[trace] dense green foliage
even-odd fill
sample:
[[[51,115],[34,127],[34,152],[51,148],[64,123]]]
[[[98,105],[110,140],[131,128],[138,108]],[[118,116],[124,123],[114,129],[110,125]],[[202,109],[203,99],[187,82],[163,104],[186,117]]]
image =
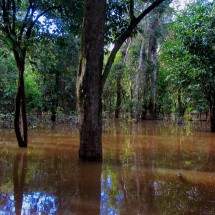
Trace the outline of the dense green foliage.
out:
[[[174,112],[174,117],[192,113],[207,113],[211,104],[215,105],[215,48],[215,24],[214,3],[204,0],[191,4],[184,10],[172,16],[171,10],[163,14],[156,32],[157,54],[158,60],[156,66],[157,71],[156,88],[156,113],[157,117],[169,115]],[[38,19],[33,29],[32,36],[28,43],[25,77],[27,110],[29,115],[36,116],[49,114],[52,119],[58,116],[71,115],[76,115],[76,75],[78,68],[80,41],[80,34],[83,12],[83,1],[70,1],[43,1],[39,3],[35,0],[35,15],[51,7],[56,7],[56,10],[52,10]],[[135,90],[137,73],[142,37],[144,35],[143,65],[140,72],[139,101],[138,107],[140,114],[147,108],[147,115],[150,115],[150,107],[152,82],[151,75],[155,67],[148,58],[150,38],[149,24],[158,11],[162,9],[162,6],[139,25],[133,37],[124,44],[117,56],[103,93],[103,100],[104,114],[113,116],[118,102],[120,106],[119,111],[120,116],[134,116],[135,108]],[[13,44],[1,29],[0,34],[1,39],[0,58],[0,96],[1,100],[0,109],[0,114],[11,115],[14,111],[14,100],[16,93],[18,73],[11,49]],[[108,1],[106,17],[106,58],[110,51],[107,47],[129,26],[129,0],[121,1]],[[17,5],[17,24],[17,35],[20,30],[21,25],[24,20],[24,16],[28,8],[28,1],[16,1],[21,3]],[[139,13],[145,5],[140,1],[135,1],[135,13]],[[4,14],[0,10],[0,23]],[[147,84],[148,94],[144,91]]]
[[[198,112],[207,112],[209,103],[214,103],[215,81],[214,71],[215,67],[215,26],[214,19],[215,15],[214,4],[206,1],[197,1],[199,2],[189,5],[188,9],[177,16],[175,22],[170,25],[170,33],[166,41],[162,47],[162,52],[160,60],[161,62],[162,73],[166,79],[166,83],[168,86],[169,96],[174,103],[178,104],[177,97],[179,91],[180,91],[182,102],[188,111]],[[177,107],[175,110],[177,113]]]

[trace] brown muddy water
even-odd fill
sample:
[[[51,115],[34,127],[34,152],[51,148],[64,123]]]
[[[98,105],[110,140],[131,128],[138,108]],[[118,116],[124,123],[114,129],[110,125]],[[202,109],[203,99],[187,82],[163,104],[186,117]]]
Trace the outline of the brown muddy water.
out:
[[[29,130],[29,147],[25,149],[18,149],[13,130],[0,130],[0,215],[19,214],[82,214],[135,215],[175,215],[179,214],[206,215],[215,215],[215,134],[210,133],[207,124],[191,124],[181,127],[162,122],[148,122],[140,124],[124,123],[117,122],[106,126],[103,136],[103,148],[104,160],[102,164],[94,163],[83,163],[78,160],[78,148],[79,143],[77,134],[69,131],[69,127],[65,130]]]

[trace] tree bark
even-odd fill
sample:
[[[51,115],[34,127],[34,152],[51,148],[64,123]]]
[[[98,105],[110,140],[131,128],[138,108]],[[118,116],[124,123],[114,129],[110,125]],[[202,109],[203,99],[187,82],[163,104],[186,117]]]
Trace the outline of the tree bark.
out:
[[[81,160],[98,161],[102,160],[102,91],[102,75],[104,52],[104,33],[105,11],[105,0],[85,0],[85,7],[84,24],[83,29],[81,54],[78,77],[77,78],[77,91],[78,105],[80,120],[80,142],[79,157]]]

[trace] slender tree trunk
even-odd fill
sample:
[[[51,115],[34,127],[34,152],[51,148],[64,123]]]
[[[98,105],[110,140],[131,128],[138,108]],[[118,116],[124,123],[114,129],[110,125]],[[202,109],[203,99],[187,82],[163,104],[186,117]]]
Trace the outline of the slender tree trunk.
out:
[[[15,107],[14,126],[15,132],[19,147],[27,147],[28,138],[28,134],[27,117],[26,110],[25,91],[24,77],[25,59],[25,54],[22,54],[20,58],[19,55],[15,50],[14,53],[14,54],[17,65],[19,72],[18,85],[16,97],[15,102]]]
[[[130,94],[129,92],[129,98],[130,102],[129,103],[129,108],[130,116],[132,119],[133,115],[133,105],[132,101],[133,97],[133,89],[132,84],[131,77],[129,77],[129,90]]]
[[[59,105],[59,101],[60,95],[59,96],[60,86],[60,75],[58,71],[56,71],[55,74],[55,82],[54,93],[51,106],[51,122],[54,123],[56,122],[57,113],[57,109]]]
[[[147,102],[148,92],[149,73],[148,75],[149,72],[147,68],[145,71],[145,73],[143,77],[143,91],[142,100],[143,98],[142,108],[141,119],[144,120],[146,119],[147,112],[148,106]]]
[[[183,116],[184,116],[185,111],[185,107],[182,101],[182,94],[181,89],[179,86],[178,93],[178,99],[177,97],[178,101],[178,110],[177,117],[176,119],[178,124],[183,124],[184,122]]]
[[[122,74],[120,74],[122,73],[118,74],[117,78],[116,82],[117,80],[117,98],[116,105],[115,114],[115,118],[118,118],[120,113],[120,111],[122,100],[122,87],[121,82],[122,78]],[[126,65],[128,54],[130,48],[131,42],[133,40],[129,39],[131,40],[127,40],[126,48],[123,52],[122,50],[122,57],[123,63],[121,64],[125,67]]]
[[[153,118],[156,118],[156,88],[157,72],[157,54],[156,49],[155,51],[152,55],[153,69],[152,73],[151,74],[151,101],[152,107],[151,114]]]
[[[105,10],[105,0],[85,0],[85,5],[84,24],[83,29],[81,55],[80,62],[79,71],[77,79],[77,92],[78,104],[80,120],[80,142],[79,157],[81,160],[100,161],[102,160],[102,71],[103,67],[104,47],[104,32]]]
[[[162,12],[161,10],[159,14],[159,12],[155,13],[153,18],[151,20],[149,26],[150,35],[149,37],[148,54],[147,59],[148,57],[148,70],[150,74],[150,78],[151,83],[150,88],[151,86],[150,102],[149,100],[150,104],[149,106],[150,108],[149,110],[151,118],[154,118],[155,116],[156,95],[156,85],[157,67],[157,34],[156,36],[158,26],[159,24],[159,18]]]
[[[182,101],[181,88],[179,88],[178,91],[178,102],[179,116],[182,117],[184,116],[185,108]]]
[[[119,118],[121,104],[122,102],[122,95],[121,91],[122,91],[121,79],[121,75],[120,74],[117,78],[116,82],[117,81],[116,85],[117,83],[117,98],[116,102],[115,117],[116,119]]]
[[[136,122],[138,121],[139,117],[139,91],[140,75],[141,71],[143,68],[143,57],[144,41],[145,41],[144,36],[142,36],[142,40],[141,45],[139,56],[139,63],[137,72],[136,76],[136,80],[135,93],[134,92],[135,96],[135,116]]]

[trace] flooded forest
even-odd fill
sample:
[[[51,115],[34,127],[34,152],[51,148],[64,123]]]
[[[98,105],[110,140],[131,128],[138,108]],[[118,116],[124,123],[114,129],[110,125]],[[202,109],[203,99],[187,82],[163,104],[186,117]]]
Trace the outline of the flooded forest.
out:
[[[215,215],[215,17],[215,4],[213,0],[70,0],[0,0],[0,215],[58,215],[64,214],[97,215]]]

